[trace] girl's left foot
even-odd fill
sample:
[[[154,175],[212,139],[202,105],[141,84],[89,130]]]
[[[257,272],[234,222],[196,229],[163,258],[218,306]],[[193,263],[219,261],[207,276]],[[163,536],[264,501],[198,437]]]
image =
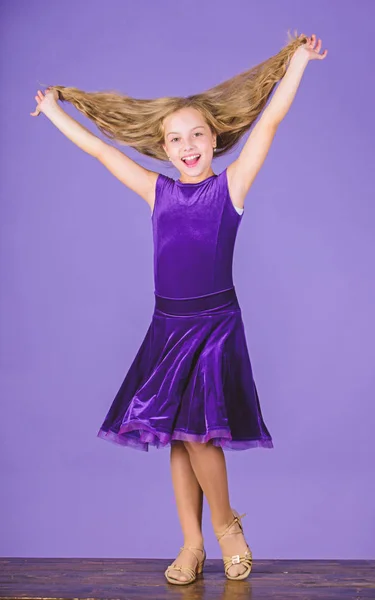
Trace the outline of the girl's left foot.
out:
[[[242,528],[240,515],[235,511],[233,511],[233,517],[226,527],[222,528],[220,532],[215,530],[215,534],[221,547],[223,557],[228,557],[225,561],[225,573],[231,579],[243,579],[250,573],[252,564],[252,555],[244,536]]]

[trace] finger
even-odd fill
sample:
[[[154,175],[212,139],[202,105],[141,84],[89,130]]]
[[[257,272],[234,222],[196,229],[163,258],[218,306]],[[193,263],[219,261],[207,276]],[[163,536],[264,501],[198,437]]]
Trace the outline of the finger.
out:
[[[38,95],[41,100],[44,98],[43,94],[39,89],[38,91]]]
[[[319,53],[322,45],[322,42],[320,38],[319,37],[317,44],[315,48],[315,51]]]

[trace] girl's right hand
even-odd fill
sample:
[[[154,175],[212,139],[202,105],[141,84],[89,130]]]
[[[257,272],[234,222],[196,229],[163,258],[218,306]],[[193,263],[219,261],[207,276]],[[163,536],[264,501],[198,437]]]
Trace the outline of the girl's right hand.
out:
[[[39,90],[35,98],[37,102],[36,108],[34,112],[30,113],[31,116],[39,116],[40,112],[45,112],[49,107],[57,105],[57,103],[59,96],[57,90],[51,90],[48,87],[44,96],[43,92]]]

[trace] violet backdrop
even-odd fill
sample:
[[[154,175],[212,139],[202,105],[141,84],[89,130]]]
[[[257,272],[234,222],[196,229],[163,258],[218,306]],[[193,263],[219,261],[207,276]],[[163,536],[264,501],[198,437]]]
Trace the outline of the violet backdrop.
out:
[[[328,58],[308,64],[291,110],[279,128],[268,156],[248,195],[235,249],[234,280],[244,319],[248,345],[264,417],[276,447],[226,453],[233,507],[247,514],[243,525],[255,558],[375,559],[374,408],[375,207],[373,190],[374,136],[374,45],[372,40],[375,6],[371,1],[322,2],[214,0],[202,2],[90,0],[56,2],[8,0],[0,8],[1,79],[0,360],[1,518],[0,555],[10,557],[175,557],[182,542],[170,477],[168,449],[140,452],[97,439],[97,431],[147,330],[153,308],[152,235],[149,206],[60,133],[45,116],[31,117],[40,83],[73,86],[86,90],[115,90],[140,98],[191,94],[205,90],[275,54],[284,45],[288,28],[321,37]],[[178,178],[175,170],[123,146],[122,150],[146,167]],[[209,558],[221,558],[205,502],[204,531]],[[67,112],[108,143],[91,122],[68,104],[63,105]],[[216,174],[237,157],[247,135],[236,150],[212,163]]]

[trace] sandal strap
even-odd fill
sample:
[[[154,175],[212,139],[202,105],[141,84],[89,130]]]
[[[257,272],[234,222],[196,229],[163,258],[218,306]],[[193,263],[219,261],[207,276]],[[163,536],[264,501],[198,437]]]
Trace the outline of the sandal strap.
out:
[[[191,574],[195,575],[195,571],[196,569],[202,562],[205,558],[206,557],[206,553],[204,548],[200,548],[189,546],[182,546],[178,555],[175,560],[172,564],[168,566],[168,570],[170,569],[181,570],[183,569],[190,570]],[[198,564],[196,565],[195,569],[189,566],[178,565],[174,566],[177,560],[180,553],[183,549],[187,549],[190,550],[193,555],[194,555],[196,559]],[[199,550],[203,552],[203,559],[199,558],[194,551],[195,550]]]
[[[176,570],[181,572],[185,571],[189,576],[190,580],[194,580],[196,578],[198,565],[199,567],[206,558],[206,553],[204,548],[199,548],[188,546],[181,546],[179,554],[184,549],[190,550],[194,555],[197,561],[197,565],[196,565],[195,569],[190,566],[184,565],[177,565],[176,563],[178,555],[175,560],[172,564],[168,566],[166,573],[169,575],[170,570]],[[194,550],[199,550],[203,552],[203,560],[199,559]]]
[[[229,535],[241,533],[243,533],[243,529],[242,525],[241,520],[245,515],[246,517],[246,512],[242,515],[236,516],[235,515],[233,519],[223,532],[215,532],[218,541],[225,535],[226,535],[229,530],[233,525],[233,524],[237,522],[240,528],[240,532],[236,531],[230,533]]]
[[[169,566],[168,567],[167,569],[168,575],[170,570],[176,570],[182,572],[184,571],[188,573],[190,579],[192,579],[196,577],[196,571],[190,567],[188,566],[176,565],[174,566],[173,564]]]
[[[198,558],[194,551],[195,550],[197,550],[203,552],[203,555],[205,555],[205,549],[203,548],[201,548],[189,546],[183,545],[180,550],[187,549],[191,551],[200,563],[200,558]]]
[[[252,563],[252,554],[250,548],[248,548],[250,549],[244,553],[246,554],[240,555],[234,555],[230,557],[228,556],[223,556],[223,560],[225,568],[225,570],[229,569],[230,566],[237,564],[243,564],[248,566],[251,567]]]

